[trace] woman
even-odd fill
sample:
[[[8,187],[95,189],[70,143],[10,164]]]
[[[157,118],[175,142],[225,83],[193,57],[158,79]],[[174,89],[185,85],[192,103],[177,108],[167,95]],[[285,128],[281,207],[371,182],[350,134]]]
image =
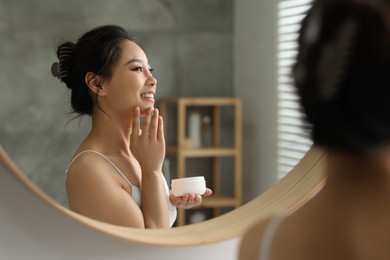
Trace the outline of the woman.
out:
[[[326,149],[327,154],[325,172],[327,176],[326,183],[319,193],[303,206],[289,216],[278,214],[258,224],[245,235],[242,241],[240,251],[240,259],[259,259],[263,260],[298,259],[390,259],[390,113],[390,0],[319,0],[314,2],[313,6],[303,23],[299,38],[299,51],[297,63],[294,69],[294,79],[306,117],[312,128],[311,132],[314,143]]]
[[[90,115],[92,119],[92,126],[89,134],[76,151],[67,171],[66,186],[70,209],[89,217],[113,224],[141,228],[169,228],[176,219],[176,207],[189,208],[200,205],[202,199],[200,195],[188,194],[182,197],[174,197],[169,191],[161,171],[165,153],[165,143],[163,129],[163,120],[154,106],[157,82],[152,73],[152,69],[144,52],[133,40],[125,30],[117,26],[102,26],[85,33],[76,43],[68,42],[59,45],[57,52],[59,63],[53,63],[52,71],[71,91],[71,102],[73,110],[81,115]],[[145,116],[140,130],[140,116]],[[207,189],[205,196],[211,195],[211,190]]]

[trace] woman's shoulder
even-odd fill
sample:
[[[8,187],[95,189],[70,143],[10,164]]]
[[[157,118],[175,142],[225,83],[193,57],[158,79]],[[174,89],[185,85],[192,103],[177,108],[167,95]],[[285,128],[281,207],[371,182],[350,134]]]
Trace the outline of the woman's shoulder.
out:
[[[103,153],[90,149],[80,150],[79,148],[74,154],[68,166],[68,171],[78,166],[92,166],[95,164],[91,164],[91,160],[97,160],[99,161],[104,159],[104,157]]]
[[[114,170],[111,164],[112,164],[108,157],[102,153],[94,150],[84,150],[82,151],[76,151],[74,156],[70,162],[66,171],[67,177],[66,175],[67,180],[74,178],[79,179],[86,178],[90,178],[92,173],[93,173],[94,178],[99,178],[100,173],[107,172],[107,170]],[[100,176],[104,177],[105,175]]]
[[[340,253],[334,250],[338,244],[342,244],[343,240],[340,234],[345,231],[345,227],[344,222],[340,221],[343,217],[340,212],[324,204],[317,196],[304,204],[304,205],[287,215],[279,217],[276,215],[259,222],[250,228],[243,238],[241,243],[240,252],[240,260],[265,259],[269,259],[269,255],[272,255],[272,259],[332,259]],[[321,239],[317,236],[321,233]]]
[[[277,213],[253,225],[244,236],[241,243],[240,252],[240,260],[269,259],[271,254],[275,257],[275,249],[277,252],[277,259],[298,259],[296,254],[300,247],[302,239],[306,237],[304,221],[296,217],[294,213],[290,215],[281,213]],[[300,255],[301,259],[305,259]]]
[[[94,152],[88,152],[87,151],[80,153],[76,153],[67,171],[66,182],[66,190],[68,195],[68,199],[71,199],[75,197],[80,198],[84,196],[88,197],[95,193],[96,197],[100,194],[107,194],[117,190],[120,191],[123,189],[115,189],[118,187],[127,187],[120,175],[117,174],[115,169],[111,164],[107,157],[102,154]]]

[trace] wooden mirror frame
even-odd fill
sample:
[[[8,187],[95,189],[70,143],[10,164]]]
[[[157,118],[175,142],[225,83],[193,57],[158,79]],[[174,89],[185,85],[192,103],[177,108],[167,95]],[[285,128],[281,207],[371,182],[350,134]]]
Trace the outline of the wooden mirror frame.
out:
[[[193,246],[214,243],[240,237],[255,223],[279,211],[290,213],[298,208],[315,194],[323,186],[325,178],[323,171],[325,156],[325,152],[317,147],[312,147],[295,167],[282,179],[275,185],[251,201],[236,209],[223,215],[200,223],[163,230],[159,229],[145,229],[130,228],[113,225],[91,219],[76,213],[63,206],[50,197],[32,182],[17,166],[2,147],[0,146],[0,161],[19,181],[21,185],[30,190],[40,199],[65,215],[95,230],[117,238],[123,239],[131,242],[157,246]],[[0,173],[0,181],[3,181],[4,173]]]

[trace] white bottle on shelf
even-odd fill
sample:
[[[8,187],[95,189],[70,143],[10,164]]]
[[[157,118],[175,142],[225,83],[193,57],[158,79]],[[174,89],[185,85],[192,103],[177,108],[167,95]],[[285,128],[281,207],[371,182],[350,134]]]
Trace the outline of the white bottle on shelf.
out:
[[[191,141],[194,147],[200,147],[201,145],[201,114],[197,111],[192,111],[189,113],[188,120],[188,137]]]
[[[204,147],[208,147],[212,146],[213,137],[212,136],[212,129],[211,120],[210,116],[206,115],[204,117],[203,115],[202,122],[201,134],[202,146]]]

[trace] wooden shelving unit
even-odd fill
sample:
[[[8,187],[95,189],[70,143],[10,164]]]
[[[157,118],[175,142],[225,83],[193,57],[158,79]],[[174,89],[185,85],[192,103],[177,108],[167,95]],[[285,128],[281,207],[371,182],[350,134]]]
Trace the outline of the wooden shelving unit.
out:
[[[176,177],[181,178],[186,177],[188,170],[186,164],[186,160],[190,158],[211,158],[212,162],[212,167],[211,171],[213,187],[212,185],[213,196],[203,198],[202,207],[213,209],[213,217],[218,216],[221,208],[235,208],[241,206],[242,194],[242,190],[241,186],[242,182],[242,136],[241,103],[239,99],[235,98],[209,98],[164,98],[159,100],[160,104],[160,114],[164,117],[166,135],[174,127],[176,127],[175,145],[167,143],[167,156],[174,156],[177,161]],[[212,144],[208,147],[192,147],[188,146],[188,139],[186,135],[186,130],[188,110],[197,107],[210,107],[212,123]],[[233,143],[232,147],[223,147],[221,140],[221,110],[224,106],[233,108],[233,121],[231,125],[233,133]],[[226,196],[222,194],[221,184],[221,180],[224,176],[221,172],[221,157],[232,158],[234,167],[231,169],[233,172],[233,196]],[[176,224],[179,226],[186,224],[186,210],[179,209],[178,214],[178,218]],[[174,113],[176,118],[175,126],[173,120],[170,120],[168,110],[171,105],[174,109]]]

